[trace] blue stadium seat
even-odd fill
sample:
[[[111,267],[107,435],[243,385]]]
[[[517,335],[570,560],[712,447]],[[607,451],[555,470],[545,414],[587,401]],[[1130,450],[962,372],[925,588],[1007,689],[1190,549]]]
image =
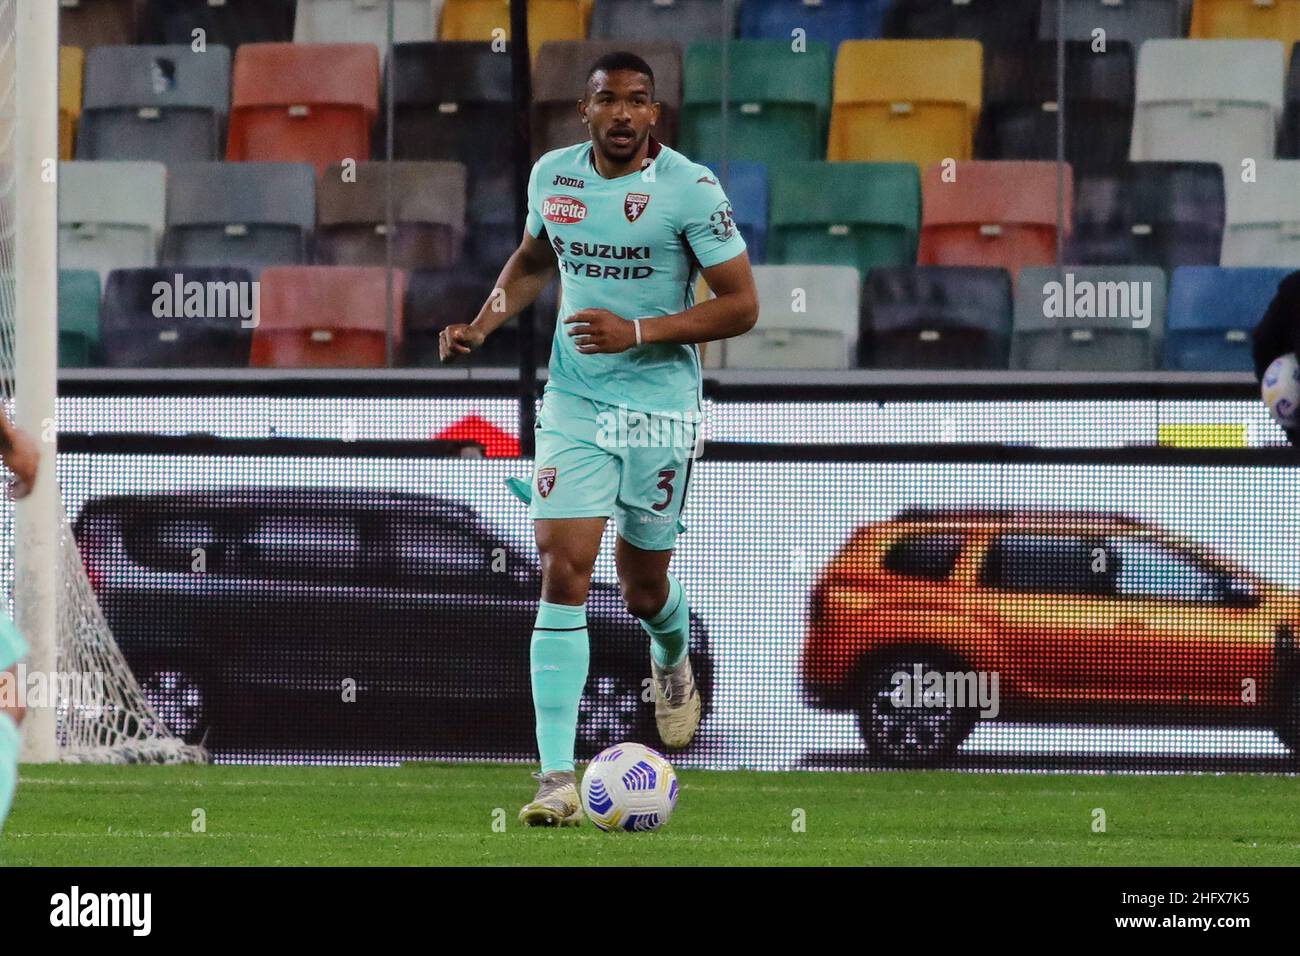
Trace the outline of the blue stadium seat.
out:
[[[866,279],[859,344],[859,363],[862,367],[921,369],[959,368],[1006,369],[1012,322],[1011,275],[1004,269],[979,267],[901,266],[873,268]]]
[[[484,264],[481,268],[465,267],[447,270],[420,270],[409,272],[404,305],[405,332],[402,349],[405,364],[420,367],[436,367],[441,365],[438,355],[438,335],[448,324],[468,322],[475,316],[493,290],[498,270],[495,264]],[[513,318],[488,337],[482,348],[464,359],[468,366],[518,366],[519,357],[518,320]],[[550,284],[534,303],[535,353],[540,365],[548,362],[558,306],[558,281]]]
[[[1197,371],[1253,371],[1252,332],[1267,309],[1281,282],[1293,270],[1281,268],[1191,266],[1175,269],[1171,283],[1168,327],[1163,367],[1170,370]]]
[[[795,30],[804,30],[804,39],[828,42],[833,48],[846,39],[866,39],[880,37],[885,12],[889,5],[888,0],[746,0],[740,5],[739,36],[745,39],[772,39],[791,40]]]
[[[251,303],[253,275],[245,269],[186,267],[183,271],[176,268],[116,270],[109,275],[101,311],[101,351],[104,363],[111,367],[247,367],[253,330],[240,315],[240,307]],[[178,273],[181,277],[182,295],[188,295],[190,282],[204,290],[202,314],[175,315],[159,316],[156,306],[160,299],[159,284],[175,290]],[[175,306],[177,297],[170,293],[165,300]]]
[[[761,264],[765,261],[768,227],[768,170],[765,164],[755,162],[735,161],[726,164],[725,175],[723,164],[718,162],[706,164],[717,176],[733,208],[733,216],[747,245],[751,263]]]

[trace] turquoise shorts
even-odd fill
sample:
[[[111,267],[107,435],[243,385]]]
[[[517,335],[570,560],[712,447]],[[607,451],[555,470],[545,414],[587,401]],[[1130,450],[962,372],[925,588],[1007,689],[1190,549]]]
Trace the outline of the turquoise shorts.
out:
[[[646,550],[672,550],[678,534],[686,529],[681,521],[692,461],[702,433],[700,413],[641,413],[549,388],[545,393],[535,432],[535,462],[531,486],[511,480],[512,491],[528,502],[532,519],[614,517],[619,536],[634,546]]]

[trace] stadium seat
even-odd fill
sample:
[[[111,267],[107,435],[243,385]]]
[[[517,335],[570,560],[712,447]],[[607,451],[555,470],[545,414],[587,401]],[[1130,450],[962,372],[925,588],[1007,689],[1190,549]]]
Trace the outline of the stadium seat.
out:
[[[683,98],[679,137],[683,152],[697,162],[720,159],[724,150],[728,159],[764,162],[821,159],[825,154],[825,135],[830,105],[832,59],[829,44],[810,41],[805,52],[792,52],[790,42],[769,40],[735,40],[724,45],[713,41],[693,43],[686,49],[683,72]],[[722,99],[724,87],[727,93],[727,120],[724,140]]]
[[[1025,43],[1037,37],[1039,0],[893,0],[884,18],[882,29],[883,37],[899,39],[969,39],[982,41],[985,46]]]
[[[62,268],[98,271],[104,282],[113,269],[155,266],[165,221],[166,169],[162,164],[150,162],[74,162],[60,163],[58,176],[59,240],[59,263]]]
[[[510,0],[444,0],[438,38],[445,41],[492,41],[499,38],[509,41],[510,37]],[[587,35],[587,12],[580,0],[528,0],[529,55],[535,60],[542,44],[551,41],[584,39]],[[623,36],[637,36],[634,32]]]
[[[861,279],[857,269],[845,266],[805,265],[764,265],[753,269],[762,320],[750,333],[722,342],[723,366],[727,368],[826,369],[846,369],[854,366],[857,352]]]
[[[1277,292],[1279,284],[1293,271],[1288,268],[1218,268],[1210,266],[1188,266],[1174,271],[1170,289],[1169,319],[1164,354],[1164,369],[1187,371],[1230,371],[1253,372],[1252,343],[1253,331]]]
[[[330,43],[371,42],[382,52],[387,49],[388,29],[387,3],[374,0],[298,0],[295,17],[293,38],[295,43]],[[428,0],[397,0],[394,6],[394,42],[421,42],[436,40],[437,22],[434,4]]]
[[[453,270],[422,270],[409,273],[405,304],[404,363],[413,367],[441,367],[438,351],[438,335],[448,324],[469,322],[492,294],[498,270],[495,264],[490,268],[463,267]],[[517,318],[511,318],[486,339],[483,346],[462,360],[467,367],[499,366],[519,367],[519,324]],[[558,282],[551,282],[534,303],[534,341],[538,364],[548,363],[558,307]]]
[[[769,207],[769,179],[767,166],[760,163],[737,161],[724,164],[720,162],[707,164],[717,177],[733,208],[733,217],[746,244],[751,263],[760,264],[766,261]]]
[[[405,160],[440,160],[462,162],[468,170],[468,254],[499,262],[497,252],[514,249],[520,236],[514,225],[514,209],[501,198],[512,196],[514,111],[511,99],[511,68],[508,54],[494,52],[491,43],[435,42],[396,45],[393,50],[394,158]]]
[[[1064,262],[1095,265],[1151,265],[1169,272],[1181,265],[1218,265],[1225,219],[1224,176],[1219,165],[1208,163],[1129,163],[1111,169],[1086,172],[1076,179],[1073,226]]]
[[[86,99],[77,150],[80,159],[148,159],[168,163],[217,160],[221,155],[225,120],[229,105],[230,50],[220,45],[209,46],[205,52],[195,53],[189,45],[177,46],[132,46],[100,47],[89,52],[86,69]]]
[[[967,40],[912,41],[850,41],[840,45],[835,71],[834,98],[827,157],[832,160],[913,162],[923,167],[946,158],[969,159],[981,105],[982,50],[979,43]]]
[[[983,110],[975,142],[975,155],[985,159],[1056,159],[1057,135],[1061,120],[1057,95],[1057,42],[1041,41],[1014,48],[996,48],[985,53]],[[1131,48],[1125,41],[1109,41],[1105,52],[1095,52],[1090,41],[1065,41],[1065,158],[1077,170],[1121,163],[1127,158],[1134,111],[1134,62]]]
[[[921,228],[917,259],[918,265],[959,265],[1007,268],[1014,279],[1022,267],[1056,263],[1057,247],[1058,167],[1051,161],[972,161],[953,165],[951,177],[942,163],[929,167],[923,175]],[[1072,168],[1066,163],[1062,173],[1064,217],[1062,234],[1069,236],[1073,189]]]
[[[654,72],[656,98],[661,102],[660,118],[653,132],[659,141],[671,146],[676,143],[677,117],[681,102],[681,55],[675,44],[660,41],[634,42],[611,40],[587,40],[583,41],[551,41],[541,47],[532,70],[533,107],[533,152],[535,158],[550,150],[590,139],[588,128],[581,122],[575,104],[585,89],[588,68],[601,56],[612,51],[629,50],[643,57]]]
[[[336,367],[385,367],[387,363],[387,334],[390,326],[386,310],[390,273],[383,267],[290,266],[269,268],[262,275],[260,297],[260,320],[253,334],[250,364],[255,367],[300,368]],[[395,355],[399,354],[402,342],[406,273],[400,269],[391,271],[393,313],[391,325]]]
[[[598,39],[625,39],[634,37],[639,41],[662,41],[673,42],[683,49],[693,42],[718,40],[735,35],[738,3],[723,3],[718,0],[595,0],[590,17],[590,37]]]
[[[1271,161],[1259,161],[1252,181],[1243,183],[1241,175],[1225,176],[1226,198],[1226,219],[1220,262],[1223,266],[1264,266],[1300,269],[1300,160]]]
[[[191,44],[195,38],[195,30],[201,30],[206,45],[220,44],[232,49],[247,43],[271,43],[292,41],[295,4],[294,0],[144,0],[139,42],[158,45]]]
[[[1244,158],[1273,158],[1283,106],[1284,54],[1282,43],[1269,40],[1150,40],[1144,44],[1138,56],[1135,115],[1130,154],[1131,160],[1216,161],[1226,168],[1239,169]]]
[[[921,198],[919,172],[913,163],[880,164],[816,162],[782,163],[770,168],[770,211],[766,261],[775,264],[793,263],[854,266],[864,275],[875,266],[915,263]]]
[[[227,158],[236,161],[310,162],[321,172],[330,165],[350,158],[358,162],[371,159],[371,130],[379,110],[379,55],[372,44],[258,44],[248,44],[238,50],[235,60]]]
[[[455,266],[461,256],[465,232],[466,169],[458,162],[358,163],[354,179],[345,179],[343,166],[332,167],[319,182],[314,262],[333,265],[385,265],[390,235],[386,226],[389,189],[393,203],[392,264],[403,269],[440,269]]]
[[[256,314],[256,290],[252,274],[244,269],[216,267],[186,267],[182,273],[173,268],[115,270],[108,277],[101,314],[101,350],[104,365],[122,368],[163,367],[247,367]]]
[[[947,369],[960,368],[1003,369],[1007,368],[1012,318],[1012,295],[1010,274],[1001,268],[910,266],[873,268],[867,277],[864,296],[859,364],[865,367],[904,369]]]
[[[60,368],[89,367],[97,364],[98,346],[100,336],[99,323],[101,280],[98,272],[87,270],[60,270],[58,274],[58,360]]]
[[[1103,30],[1108,42],[1120,41],[1129,43],[1135,52],[1148,39],[1179,38],[1183,36],[1183,17],[1181,0],[1064,0],[1064,35],[1067,40],[1093,40],[1095,30]],[[1058,24],[1058,6],[1063,0],[1041,0],[1038,35],[1043,39],[1056,39]]]
[[[1300,159],[1300,57],[1295,56],[1295,50],[1293,46],[1286,82],[1284,112],[1277,147],[1277,158]]]
[[[60,46],[59,51],[59,92],[58,127],[59,159],[64,161],[73,159],[77,127],[82,112],[84,69],[84,55],[82,50],[76,47]]]
[[[746,39],[777,39],[789,42],[799,29],[805,39],[829,43],[834,50],[843,40],[879,37],[888,0],[746,0],[739,5],[739,37]]]
[[[1189,37],[1205,39],[1267,39],[1282,42],[1289,50],[1292,44],[1300,39],[1300,0],[1194,0]]]
[[[168,186],[167,230],[164,242],[164,262],[179,266],[227,266],[247,268],[256,276],[265,266],[298,264],[309,262],[309,241],[315,222],[315,175],[310,165],[259,163],[201,163],[176,165],[171,169]]]
[[[1067,266],[1023,269],[1017,283],[1011,362],[1012,369],[1047,371],[1131,372],[1157,369],[1164,332],[1166,312],[1166,280],[1164,270],[1143,266],[1082,267]]]
[[[84,50],[103,45],[128,44],[136,42],[139,26],[137,18],[138,0],[59,0],[59,39],[61,44],[80,48]]]

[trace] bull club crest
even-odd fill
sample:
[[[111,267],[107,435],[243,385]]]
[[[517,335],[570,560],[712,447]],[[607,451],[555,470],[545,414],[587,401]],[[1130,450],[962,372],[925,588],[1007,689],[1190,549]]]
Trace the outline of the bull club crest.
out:
[[[650,195],[643,193],[628,193],[625,197],[624,207],[625,215],[629,222],[635,222],[643,213],[650,200]]]
[[[548,497],[555,485],[557,473],[557,469],[552,467],[538,469],[536,482],[539,493],[544,498]]]

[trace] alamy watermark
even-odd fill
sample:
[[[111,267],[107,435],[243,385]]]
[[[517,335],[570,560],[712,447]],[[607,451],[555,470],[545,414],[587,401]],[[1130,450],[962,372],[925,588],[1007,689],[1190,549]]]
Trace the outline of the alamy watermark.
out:
[[[889,696],[895,707],[978,708],[983,719],[995,719],[1000,711],[1000,684],[998,672],[924,670],[921,664],[915,664],[910,672],[901,670],[891,675],[893,690]]]
[[[1065,272],[1063,281],[1050,281],[1043,285],[1043,316],[1050,319],[1115,319],[1129,321],[1133,329],[1146,329],[1151,325],[1154,297],[1152,282],[1144,280],[1094,280],[1077,278],[1074,272]]]
[[[161,281],[154,284],[152,312],[155,318],[164,319],[196,318],[211,319],[238,319],[242,328],[255,328],[260,322],[260,283],[256,281],[186,281],[182,273],[176,273],[171,282]]]
[[[691,458],[698,458],[703,454],[704,434],[704,413],[700,410],[652,412],[633,410],[623,404],[614,409],[600,412],[597,417],[598,422],[597,443],[601,448],[686,448]]]
[[[79,706],[100,707],[106,703],[107,697],[104,675],[99,672],[71,672],[61,671],[49,672],[29,669],[25,662],[19,662],[10,670],[0,672],[0,707],[8,708],[19,707],[26,709],[52,708],[64,701],[75,701]]]

